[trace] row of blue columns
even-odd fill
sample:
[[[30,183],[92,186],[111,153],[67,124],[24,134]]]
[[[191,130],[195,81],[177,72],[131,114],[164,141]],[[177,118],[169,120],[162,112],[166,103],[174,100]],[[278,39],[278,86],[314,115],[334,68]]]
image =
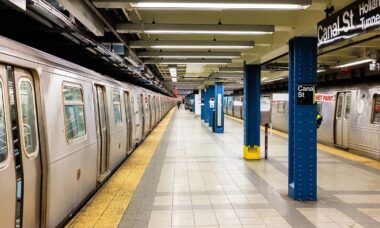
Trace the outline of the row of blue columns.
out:
[[[218,133],[224,133],[224,88],[223,83],[218,82],[213,85],[209,86],[203,90],[202,89],[201,96],[201,120],[208,124],[208,126],[212,128],[213,132]],[[213,107],[210,106],[213,105]]]

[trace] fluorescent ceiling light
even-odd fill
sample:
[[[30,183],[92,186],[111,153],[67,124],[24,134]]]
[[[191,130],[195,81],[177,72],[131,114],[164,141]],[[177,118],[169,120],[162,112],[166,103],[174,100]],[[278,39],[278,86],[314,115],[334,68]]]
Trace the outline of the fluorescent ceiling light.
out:
[[[281,0],[283,1],[275,0],[266,0],[268,1],[260,0],[236,0],[232,2],[231,1],[215,0],[208,0],[195,2],[190,0],[130,0],[131,7],[135,8],[146,9],[189,9],[212,10],[257,10],[255,9],[264,10],[296,10],[305,9],[311,4],[311,0]]]
[[[220,68],[219,71],[219,72],[224,73],[243,73],[244,71],[245,70],[241,67],[222,67],[224,68]]]
[[[215,65],[228,64],[233,62],[229,59],[146,59],[145,61],[144,59],[144,64],[196,64]]]
[[[135,33],[158,34],[211,34],[236,35],[259,35],[272,34],[275,29],[273,25],[258,25],[236,24],[118,24],[116,27],[117,32],[122,33]]]
[[[130,48],[134,49],[139,48],[165,49],[249,49],[254,47],[255,43],[252,41],[212,41],[190,40],[167,40],[163,41],[157,40],[159,41],[134,41],[130,42]]]
[[[177,82],[177,67],[174,65],[170,65],[168,66],[172,81],[173,82]]]
[[[270,79],[272,80],[267,80],[264,82],[272,82],[281,80],[285,79],[285,77],[281,77],[280,78]]]
[[[317,72],[318,73],[326,72],[326,69],[318,69]]]
[[[357,60],[350,62],[342,64],[340,64],[334,67],[335,68],[343,68],[359,65],[367,63],[376,62],[376,59],[368,58],[364,58],[366,59]]]
[[[208,52],[202,51],[204,52],[186,51],[164,51],[160,52],[141,52],[137,55],[141,58],[176,58],[180,59],[193,58],[202,58],[207,59],[224,58],[229,59],[240,58],[242,53],[238,52]]]

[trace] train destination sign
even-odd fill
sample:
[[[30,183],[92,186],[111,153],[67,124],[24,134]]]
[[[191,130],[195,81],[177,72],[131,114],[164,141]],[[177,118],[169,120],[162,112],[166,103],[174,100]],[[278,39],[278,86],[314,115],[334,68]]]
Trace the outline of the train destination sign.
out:
[[[318,47],[324,47],[335,42],[351,38],[366,32],[373,29],[380,27],[380,0],[358,0],[344,8],[328,17],[324,20],[318,23],[317,29],[318,39]]]
[[[297,105],[311,105],[315,104],[315,87],[317,87],[313,84],[299,84],[297,87]]]

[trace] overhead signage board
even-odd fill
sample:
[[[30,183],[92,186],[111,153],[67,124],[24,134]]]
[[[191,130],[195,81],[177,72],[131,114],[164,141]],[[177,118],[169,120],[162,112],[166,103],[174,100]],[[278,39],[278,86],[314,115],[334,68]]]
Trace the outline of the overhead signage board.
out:
[[[369,31],[374,29],[380,27],[380,0],[358,0],[340,10],[318,23],[317,31],[318,35],[318,47],[324,47],[342,40],[348,39]]]
[[[297,87],[297,105],[311,105],[315,104],[315,91],[316,87],[315,84],[299,84]]]

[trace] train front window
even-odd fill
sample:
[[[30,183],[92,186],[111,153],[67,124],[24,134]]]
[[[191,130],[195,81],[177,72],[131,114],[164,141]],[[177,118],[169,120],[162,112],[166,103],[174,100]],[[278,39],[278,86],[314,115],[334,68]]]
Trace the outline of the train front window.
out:
[[[82,88],[78,85],[64,85],[63,88],[64,105],[65,123],[66,138],[69,141],[84,137],[86,133],[85,118],[84,105]]]
[[[121,107],[120,94],[118,92],[114,92],[112,97],[113,99],[114,116],[115,124],[117,125],[121,125],[122,123],[122,118]]]
[[[3,92],[3,88],[1,82],[0,84],[0,164],[6,161],[8,157],[8,153],[7,138],[6,129],[5,114],[4,107]]]
[[[373,104],[372,119],[372,123],[377,124],[379,124],[380,122],[380,94],[375,94],[373,100]]]
[[[23,145],[23,150],[26,152],[28,156],[31,156],[37,152],[38,148],[38,136],[36,114],[34,97],[34,93],[32,84],[29,80],[25,79],[21,79],[19,85],[21,109],[22,121]]]

